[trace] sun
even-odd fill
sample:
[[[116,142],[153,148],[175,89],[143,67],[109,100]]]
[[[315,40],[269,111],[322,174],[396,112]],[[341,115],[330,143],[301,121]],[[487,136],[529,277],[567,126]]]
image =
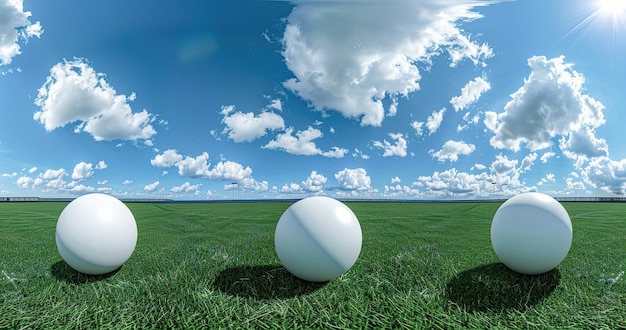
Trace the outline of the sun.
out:
[[[626,0],[596,0],[597,10],[605,15],[614,16],[623,16],[626,9]]]
[[[604,41],[610,40],[616,44],[623,42],[624,33],[626,33],[626,0],[591,0],[583,1],[584,5],[582,9],[582,15],[583,19],[572,29],[568,33],[568,35],[579,37],[587,33],[591,33],[594,39]]]

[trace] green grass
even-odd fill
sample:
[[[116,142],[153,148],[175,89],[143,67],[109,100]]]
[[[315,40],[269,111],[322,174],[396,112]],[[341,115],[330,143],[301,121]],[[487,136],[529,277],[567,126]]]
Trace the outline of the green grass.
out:
[[[574,225],[574,239],[569,255],[556,270],[537,276],[525,276],[512,272],[499,263],[491,247],[489,233],[491,219],[499,205],[494,203],[348,203],[359,219],[363,233],[363,246],[359,259],[349,272],[330,282],[318,284],[301,281],[282,268],[274,252],[273,235],[277,219],[290,204],[282,203],[132,204],[128,204],[137,219],[139,237],[135,252],[125,265],[113,273],[100,276],[86,276],[71,270],[56,251],[54,232],[57,218],[65,203],[0,203],[0,328],[83,328],[184,328],[317,328],[334,329],[375,328],[440,329],[463,328],[538,328],[607,329],[626,328],[626,286],[624,272],[626,268],[626,204],[594,203],[564,203]]]

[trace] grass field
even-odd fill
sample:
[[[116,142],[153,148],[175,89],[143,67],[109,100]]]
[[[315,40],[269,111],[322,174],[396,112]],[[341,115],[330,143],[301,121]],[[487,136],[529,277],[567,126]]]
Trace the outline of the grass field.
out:
[[[314,328],[337,329],[374,328],[441,329],[464,328],[536,328],[609,329],[626,328],[626,203],[564,203],[574,225],[574,239],[568,256],[556,270],[537,276],[525,276],[512,272],[499,263],[491,247],[489,235],[490,222],[499,204],[491,203],[347,203],[361,221],[363,245],[360,257],[351,270],[338,279],[320,284],[305,282],[291,276],[280,264],[274,251],[273,234],[278,218],[290,204],[277,203],[128,204],[137,219],[139,235],[135,252],[125,265],[110,275],[86,276],[71,270],[56,251],[54,236],[56,220],[66,203],[0,203],[0,328],[83,328],[182,328]]]

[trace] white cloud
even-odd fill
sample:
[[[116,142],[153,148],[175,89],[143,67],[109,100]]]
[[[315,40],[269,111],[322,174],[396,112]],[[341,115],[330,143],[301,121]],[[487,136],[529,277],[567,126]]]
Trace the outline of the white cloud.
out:
[[[256,116],[253,112],[243,113],[239,111],[235,112],[235,107],[231,105],[229,106],[222,106],[222,111],[220,112],[224,117],[222,121],[226,126],[223,132],[224,134],[228,133],[228,137],[235,142],[250,142],[263,136],[270,130],[283,129],[285,125],[282,117],[272,112],[263,112]]]
[[[580,127],[577,129],[570,132],[567,141],[564,137],[560,139],[559,145],[564,154],[569,158],[578,160],[579,162],[596,157],[608,156],[609,153],[608,146],[605,139],[597,138],[595,136],[594,130],[589,127]]]
[[[0,66],[10,64],[14,56],[20,55],[20,39],[26,43],[30,37],[40,37],[44,31],[39,21],[32,23],[28,18],[33,14],[29,11],[24,11],[23,6],[23,0],[1,0],[0,5]]]
[[[126,181],[125,179],[122,183],[122,185],[130,185],[134,182],[131,180],[126,179]]]
[[[104,74],[96,72],[85,60],[77,58],[72,61],[65,61],[57,64],[52,67],[44,85],[40,88],[35,103],[42,108],[32,117],[41,123],[48,132],[71,123],[79,122],[73,132],[86,132],[92,135],[96,141],[121,139],[134,141],[141,140],[147,141],[157,133],[150,123],[155,117],[144,109],[140,112],[133,112],[129,103],[135,99],[135,93],[128,96],[118,94],[107,82]]]
[[[316,144],[312,141],[322,136],[321,131],[312,127],[308,127],[307,130],[296,132],[296,136],[292,135],[294,129],[290,126],[285,133],[280,134],[273,140],[263,147],[269,149],[282,149],[288,153],[298,155],[319,155],[322,151],[317,148]]]
[[[397,176],[391,179],[391,184],[393,184],[400,183],[401,181],[401,179]]]
[[[323,187],[327,182],[327,178],[321,174],[317,173],[316,171],[312,171],[309,176],[305,181],[302,181],[301,186],[305,191],[312,192],[323,192]]]
[[[490,84],[483,77],[477,77],[466,84],[461,90],[461,95],[453,97],[450,101],[453,107],[456,112],[466,109],[470,105],[476,102],[480,97],[480,96],[491,88]]]
[[[626,195],[626,158],[619,161],[612,160],[607,157],[598,157],[591,160],[581,172],[581,174],[583,181],[595,188],[619,195]]]
[[[207,177],[209,176],[209,163],[208,165],[209,156],[207,152],[203,152],[202,154],[196,157],[187,156],[183,159],[179,161],[175,164],[178,168],[178,172],[180,176],[192,178]]]
[[[410,124],[413,129],[414,129],[417,136],[422,136],[423,134],[423,130],[424,122],[414,121]]]
[[[283,109],[282,101],[279,99],[272,99],[271,101],[270,99],[270,104],[266,107],[269,109],[273,109],[278,111],[282,111]]]
[[[484,170],[485,168],[486,170],[486,166],[482,164],[477,163],[470,169],[475,170],[473,169],[480,171]]]
[[[541,162],[543,163],[547,163],[547,162],[550,158],[555,156],[556,154],[556,153],[549,151],[550,152],[545,152],[540,158]]]
[[[371,188],[371,178],[367,174],[366,170],[362,168],[350,169],[346,168],[338,172],[334,176],[338,183],[340,189],[345,190],[367,190]]]
[[[355,148],[353,153],[352,154],[353,157],[356,158],[360,158],[366,160],[370,158],[369,155],[365,154],[360,150],[357,148]]]
[[[395,140],[395,144],[392,144],[386,140],[382,142],[378,141],[373,142],[374,147],[380,148],[384,150],[383,157],[388,157],[392,156],[405,157],[407,154],[407,143],[403,136],[400,132],[395,134],[390,132],[389,137]]]
[[[437,131],[441,124],[443,120],[443,114],[445,113],[446,109],[447,108],[443,108],[438,111],[434,111],[431,116],[428,117],[426,123],[426,127],[427,127],[429,131],[429,135],[430,135]]]
[[[554,182],[556,181],[554,173],[547,173],[538,183],[539,186],[543,185],[549,182]]]
[[[529,77],[525,80],[524,85],[511,95],[511,100],[505,105],[504,112],[497,115],[497,123],[486,121],[486,126],[496,133],[490,140],[491,145],[498,148],[506,148],[516,151],[520,149],[520,144],[524,142],[529,150],[539,150],[550,146],[554,137],[560,135],[576,134],[578,138],[582,138],[584,133],[588,136],[592,133],[591,129],[602,125],[605,121],[603,113],[604,107],[600,102],[585,94],[583,89],[584,77],[573,69],[573,64],[564,62],[564,56],[548,59],[543,56],[534,56],[527,61],[531,71]],[[601,145],[602,141],[594,140]]]
[[[257,181],[252,176],[252,169],[244,166],[236,162],[224,160],[217,163],[213,168],[209,169],[209,156],[207,152],[204,152],[200,155],[195,157],[178,154],[175,149],[167,149],[163,154],[155,156],[155,158],[151,160],[151,164],[160,169],[176,166],[180,176],[192,178],[205,178],[213,180],[232,181],[236,182],[237,186],[255,191],[267,191],[269,185],[267,181]],[[165,176],[168,171],[163,171]],[[224,189],[231,189],[230,186]]]
[[[240,182],[240,183],[244,189],[246,189],[251,190],[255,192],[259,192],[268,191],[269,189],[269,185],[268,181],[258,181],[251,177],[244,177]]]
[[[172,167],[183,159],[183,156],[177,153],[176,149],[169,149],[164,151],[164,153],[160,155],[156,155],[154,159],[151,160],[151,164],[156,167],[160,169]]]
[[[509,160],[507,156],[505,155],[496,155],[496,159],[491,165],[491,171],[497,174],[506,174],[510,173],[515,170],[518,163],[518,160]]]
[[[468,155],[472,153],[475,149],[475,145],[466,143],[463,141],[456,141],[450,140],[445,142],[441,150],[435,152],[432,150],[428,153],[431,153],[433,158],[437,158],[438,162],[445,162],[446,160],[452,162],[457,162],[459,155]]]
[[[491,111],[487,111],[486,110],[485,115],[484,123],[487,129],[491,131],[495,131],[498,124],[498,114],[495,112]]]
[[[236,181],[240,181],[245,179],[251,177],[252,171],[251,167],[244,167],[240,164],[235,162],[229,161],[224,162],[220,162],[214,166],[214,168],[209,171],[206,176],[211,179],[216,180]]]
[[[403,186],[398,184],[394,186],[390,186],[384,185],[384,198],[399,198],[416,197],[420,197],[422,194],[418,188],[410,187],[405,185]]]
[[[322,132],[318,129],[310,126],[305,130],[296,132],[294,137],[292,134],[294,130],[292,127],[288,128],[284,133],[279,134],[276,138],[261,148],[268,149],[281,149],[288,153],[298,155],[320,155],[331,158],[343,158],[349,150],[337,147],[333,147],[332,150],[325,152],[318,148],[313,140],[317,139],[323,136]]]
[[[532,165],[533,165],[537,158],[537,154],[535,153],[530,153],[522,159],[519,169],[520,172],[525,172],[529,171]]]
[[[145,186],[143,189],[144,190],[148,192],[150,192],[155,191],[157,187],[158,187],[160,183],[159,181],[155,181],[155,182]]]
[[[32,174],[33,173],[37,171],[37,167],[32,167],[27,171]]]
[[[87,179],[93,176],[94,172],[92,163],[79,162],[81,163],[76,164],[73,170],[73,172],[71,176],[73,180],[77,180],[78,181]]]
[[[192,185],[188,182],[186,182],[180,186],[176,186],[172,188],[171,187],[171,192],[178,193],[183,193],[196,192],[200,190],[201,184]]]
[[[461,23],[481,18],[480,14],[472,11],[473,7],[487,5],[494,2],[461,0],[443,1],[434,0],[426,1],[400,0],[394,1],[321,1],[295,0],[296,5],[288,17],[283,39],[283,55],[286,65],[295,77],[284,82],[284,86],[296,93],[319,111],[331,110],[340,112],[343,116],[360,120],[361,125],[380,126],[385,116],[385,111],[382,100],[388,97],[392,100],[418,90],[421,77],[418,67],[431,65],[433,58],[447,52],[450,58],[450,66],[454,67],[462,60],[468,59],[476,65],[484,65],[484,60],[493,55],[490,47],[485,44],[480,45],[473,41],[457,26]],[[387,111],[392,116],[397,108],[392,101]]]
[[[107,168],[109,166],[103,161],[99,161],[95,168],[99,170],[103,170]]]
[[[38,176],[44,180],[51,180],[60,179],[68,175],[64,168],[61,168],[57,170],[48,169],[42,174]]]
[[[290,193],[288,194],[294,193],[298,193],[302,192],[302,189],[299,184],[295,183],[292,183],[288,184],[284,184],[279,191],[282,193]]]

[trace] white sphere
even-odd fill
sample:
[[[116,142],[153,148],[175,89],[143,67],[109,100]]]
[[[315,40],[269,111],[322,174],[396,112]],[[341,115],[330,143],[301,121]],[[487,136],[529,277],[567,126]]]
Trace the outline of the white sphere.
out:
[[[94,275],[109,273],[115,270],[124,264],[132,254],[136,245],[137,237],[137,226],[133,215],[126,205],[116,198],[105,194],[94,193],[78,197],[67,205],[59,216],[56,228],[56,242],[59,253],[68,265],[77,271],[87,274]]]
[[[532,192],[518,195],[511,198],[501,205],[495,214],[491,226],[491,239],[494,250],[501,262],[514,271],[525,274],[533,275],[547,272],[558,266],[567,255],[571,246],[573,231],[571,221],[567,212],[563,206],[553,198],[542,193]]]
[[[332,198],[319,196],[303,199],[293,204],[282,214],[276,227],[275,236],[275,247],[278,257],[285,268],[294,275],[305,280],[315,282],[322,282],[331,280],[343,274],[351,268],[356,261],[360,253],[362,242],[362,234],[359,222],[355,215],[345,204]]]

